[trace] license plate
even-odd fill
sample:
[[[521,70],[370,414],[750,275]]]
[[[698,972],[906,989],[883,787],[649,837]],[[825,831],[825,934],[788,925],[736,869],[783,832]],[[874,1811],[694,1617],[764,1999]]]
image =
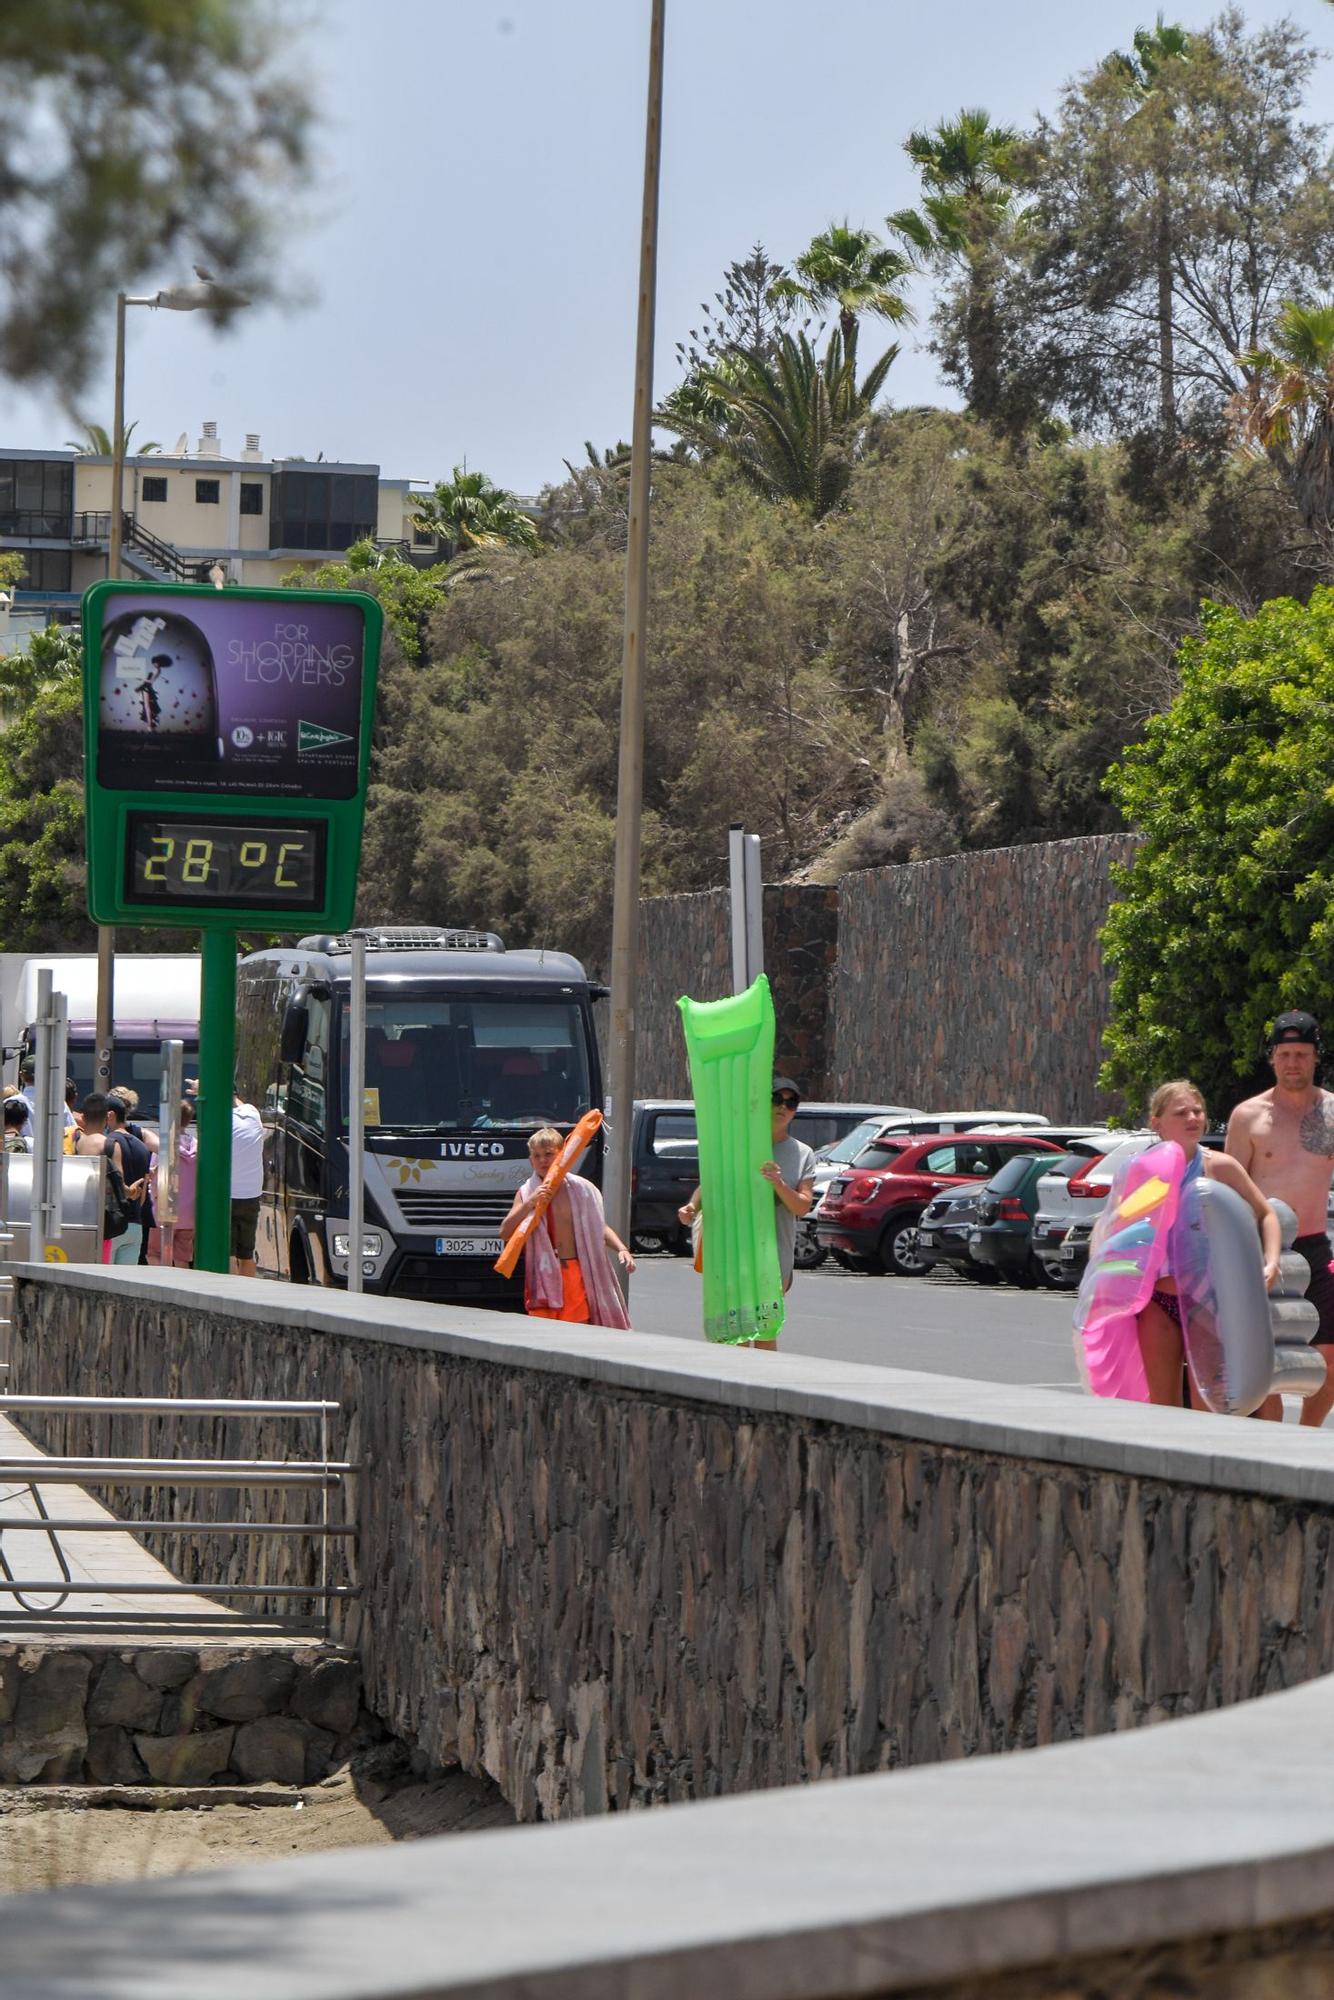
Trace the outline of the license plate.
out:
[[[918,1228],[918,1241],[919,1247],[933,1247],[935,1242],[935,1236],[933,1231]]]
[[[1076,1257],[1076,1246],[1067,1243],[1061,1246],[1059,1255],[1062,1262],[1073,1263]]]
[[[500,1255],[502,1247],[502,1239],[498,1236],[440,1236],[435,1239],[436,1255],[443,1257],[485,1257],[494,1259]]]

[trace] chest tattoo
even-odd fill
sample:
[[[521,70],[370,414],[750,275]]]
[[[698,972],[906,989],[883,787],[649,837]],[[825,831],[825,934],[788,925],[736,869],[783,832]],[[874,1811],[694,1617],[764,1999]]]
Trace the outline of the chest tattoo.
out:
[[[1303,1150],[1319,1156],[1334,1157],[1334,1099],[1323,1096],[1302,1118],[1299,1129],[1300,1142]]]

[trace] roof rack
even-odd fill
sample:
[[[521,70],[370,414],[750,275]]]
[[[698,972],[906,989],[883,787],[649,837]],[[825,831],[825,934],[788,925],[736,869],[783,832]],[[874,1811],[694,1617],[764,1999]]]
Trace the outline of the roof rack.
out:
[[[353,939],[364,939],[368,949],[380,951],[414,950],[483,952],[500,953],[506,950],[502,940],[496,933],[464,929],[450,929],[422,926],[366,926],[338,935],[325,934],[308,936],[300,941],[300,948],[336,954],[351,952]]]

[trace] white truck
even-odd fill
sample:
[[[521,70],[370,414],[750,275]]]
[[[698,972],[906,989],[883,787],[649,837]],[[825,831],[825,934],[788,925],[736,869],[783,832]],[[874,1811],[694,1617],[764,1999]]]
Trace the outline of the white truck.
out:
[[[131,1085],[140,1095],[139,1118],[157,1123],[161,1043],[170,1038],[184,1041],[186,1076],[197,1074],[200,998],[200,958],[193,954],[118,954],[114,963],[114,1060],[112,1082]],[[98,976],[96,955],[65,953],[38,955],[0,953],[0,1038],[4,1051],[3,1080],[16,1081],[19,1062],[33,1049],[38,972],[51,970],[53,990],[65,993],[68,1003],[67,1072],[83,1095],[93,1087],[95,1055]]]

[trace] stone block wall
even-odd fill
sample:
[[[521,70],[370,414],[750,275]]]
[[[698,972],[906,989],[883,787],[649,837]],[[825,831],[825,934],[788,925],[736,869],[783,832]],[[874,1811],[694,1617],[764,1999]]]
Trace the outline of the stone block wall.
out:
[[[275,1781],[297,1786],[319,1780],[377,1727],[361,1710],[361,1671],[355,1659],[320,1646],[275,1648],[225,1646],[203,1649],[166,1645],[59,1644],[46,1639],[0,1643],[0,1783],[202,1786]]]
[[[448,1330],[488,1319],[372,1300],[312,1306],[310,1295],[254,1285],[273,1305],[230,1304],[224,1281],[199,1276],[189,1304],[146,1282],[99,1280],[72,1271],[18,1279],[14,1316],[14,1377],[36,1394],[76,1380],[88,1393],[205,1395],[230,1382],[261,1398],[331,1397],[348,1413],[363,1598],[340,1635],[360,1652],[368,1707],[430,1762],[490,1775],[522,1818],[556,1817],[810,1781],[1088,1736],[1237,1702],[1326,1672],[1334,1659],[1333,1502],[1261,1496],[1111,1470],[1050,1463],[1004,1451],[919,1442],[869,1418],[825,1421],[678,1393],[603,1380],[573,1359],[532,1367],[511,1358],[529,1334],[494,1321],[456,1352]],[[153,1550],[192,1582],[225,1558],[203,1536]],[[40,1443],[96,1447],[101,1418],[33,1420]]]
[[[642,1096],[690,1096],[686,1053],[676,1001],[683,992],[700,1001],[721,998],[731,991],[730,903],[726,890],[649,900],[641,906],[640,975],[637,1002],[637,1095]],[[763,892],[764,963],[775,995],[777,1069],[799,1080],[808,1098],[828,1097],[831,981],[838,951],[839,889],[770,884]]]
[[[1110,1013],[1109,980],[1096,936],[1112,901],[1111,867],[1132,857],[1137,839],[1129,834],[1002,849],[850,875],[841,885],[838,967],[832,1007],[831,1095],[841,1098],[881,1098],[933,1108],[977,1106],[1031,1110],[1058,1121],[1096,1120],[1117,1107],[1097,1086],[1102,1033]]]
[[[849,874],[834,888],[766,887],[765,961],[775,988],[779,1067],[802,1081],[808,1095],[838,1100],[905,1103],[931,1109],[983,1106],[1032,1110],[1056,1121],[1095,1121],[1117,1106],[1097,1086],[1111,986],[1096,937],[1112,901],[1111,866],[1132,856],[1138,839],[1128,833],[1001,849]],[[729,896],[721,891],[647,901],[642,905],[637,1057],[640,1095],[687,1095],[688,1079],[675,1001],[681,991],[709,1000],[730,990]]]

